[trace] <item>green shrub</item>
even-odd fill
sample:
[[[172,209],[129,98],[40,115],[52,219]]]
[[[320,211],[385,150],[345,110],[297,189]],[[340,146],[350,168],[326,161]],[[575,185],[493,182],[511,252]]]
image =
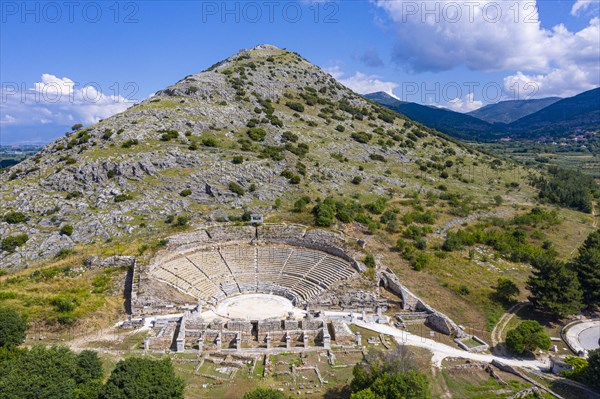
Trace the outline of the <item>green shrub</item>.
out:
[[[267,134],[265,130],[261,128],[251,128],[247,131],[247,135],[254,141],[263,141]]]
[[[28,234],[20,234],[18,235],[5,237],[0,244],[0,249],[7,252],[11,253],[15,252],[16,248],[23,246],[29,239]]]
[[[383,162],[387,162],[387,161],[384,156],[383,156],[379,154],[370,154],[369,157],[372,160]]]
[[[71,236],[74,230],[74,227],[71,225],[65,225],[61,227],[60,232],[61,235]]]
[[[235,182],[230,182],[228,186],[229,190],[236,194],[240,196],[243,196],[245,193],[245,191],[242,186]]]
[[[107,172],[107,177],[110,179],[112,179],[116,174],[117,173],[113,170],[111,170]]]
[[[291,171],[286,169],[287,170],[285,170],[281,172],[281,176],[288,178],[290,183],[293,184],[299,184],[301,180],[301,177],[297,174],[296,174]]]
[[[372,254],[368,254],[364,257],[363,262],[366,266],[370,268],[374,268],[376,265],[374,256]]]
[[[122,147],[123,148],[129,148],[131,147],[139,144],[139,140],[137,139],[130,139],[123,142]]]
[[[21,212],[10,212],[4,215],[4,221],[9,224],[17,224],[25,222],[27,218],[25,214]]]
[[[17,346],[24,342],[26,335],[27,325],[26,318],[18,313],[17,311],[11,308],[4,307],[0,307],[0,348],[12,348]]]
[[[125,201],[133,199],[133,196],[130,194],[119,194],[114,197],[114,202],[118,203],[121,202],[125,202]]]
[[[282,392],[278,391],[274,389],[266,388],[256,388],[255,390],[245,393],[242,399],[287,399],[287,396]]]
[[[345,131],[345,127],[342,125],[337,125],[335,129],[339,132],[343,132]]]
[[[357,185],[361,184],[362,181],[362,177],[358,176],[354,176],[352,180],[352,184]]]
[[[315,216],[315,225],[323,227],[329,227],[333,225],[335,218],[335,210],[332,203],[327,202],[323,202],[318,204],[314,207],[313,212]]]
[[[192,194],[192,190],[190,189],[186,189],[182,190],[179,194],[180,196],[185,197],[190,196]]]
[[[206,147],[218,147],[218,141],[214,138],[211,137],[207,138],[203,138],[202,141],[202,145]]]
[[[152,398],[161,399],[183,399],[185,383],[181,378],[176,375],[173,365],[170,359],[157,360],[135,357],[119,361],[105,385],[99,399],[121,399],[125,398],[138,399]]]
[[[380,197],[374,202],[368,204],[364,207],[372,213],[377,214],[382,214],[385,209],[387,205],[387,201],[385,197]]]
[[[55,309],[58,312],[62,313],[66,313],[74,311],[79,304],[77,300],[74,298],[59,295],[51,298],[50,303]]]
[[[235,164],[242,164],[244,161],[244,157],[241,155],[235,155],[232,160],[232,163]]]
[[[303,104],[296,102],[286,102],[286,106],[295,111],[300,112],[304,112],[305,109]]]
[[[525,320],[520,325],[513,329],[508,331],[506,338],[506,347],[516,353],[521,354],[526,351],[530,351],[532,352],[537,349],[549,350],[551,342],[550,338],[542,326],[536,320]]]
[[[306,196],[304,196],[294,202],[293,212],[300,212],[304,211],[305,208],[311,201],[310,197]]]
[[[175,225],[181,227],[182,227],[187,225],[190,219],[187,217],[183,216],[179,216],[178,215],[177,220]]]
[[[177,139],[179,136],[179,132],[175,130],[171,129],[163,129],[158,131],[160,132],[158,133],[163,133],[161,136],[160,140],[163,141],[169,141],[173,139]]]
[[[372,139],[372,134],[364,132],[355,132],[351,134],[351,138],[360,143],[366,144],[367,143]]]
[[[285,142],[290,142],[294,143],[298,141],[299,136],[289,131],[287,131],[282,134],[282,141]]]
[[[73,199],[80,198],[84,195],[81,192],[77,191],[73,191],[68,193],[67,194],[65,198],[68,200]]]
[[[519,295],[520,291],[516,284],[512,280],[505,278],[499,278],[497,285],[495,288],[495,296],[502,301],[508,302],[512,300]]]

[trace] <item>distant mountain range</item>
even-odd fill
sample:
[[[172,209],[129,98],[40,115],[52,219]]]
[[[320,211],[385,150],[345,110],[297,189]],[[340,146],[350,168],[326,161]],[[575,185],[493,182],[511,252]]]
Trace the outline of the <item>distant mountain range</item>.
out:
[[[516,100],[504,101],[493,104],[490,104],[466,114],[491,123],[502,123],[509,124],[519,119],[534,113],[563,99],[559,97],[548,97],[548,98],[525,100]]]
[[[554,97],[535,100],[507,101],[489,105],[471,113],[465,114],[439,108],[401,101],[383,92],[367,94],[364,97],[387,107],[412,119],[446,134],[464,140],[494,141],[502,137],[511,137],[515,139],[526,139],[537,138],[543,136],[560,138],[580,130],[600,129],[600,87],[566,99],[562,99]]]
[[[491,132],[495,132],[496,128],[491,124],[475,117],[441,108],[432,107],[410,102],[405,102],[398,100],[384,92],[378,92],[365,95],[364,97],[370,100],[374,101],[427,126],[454,137],[465,140],[470,140],[476,137],[487,137]]]

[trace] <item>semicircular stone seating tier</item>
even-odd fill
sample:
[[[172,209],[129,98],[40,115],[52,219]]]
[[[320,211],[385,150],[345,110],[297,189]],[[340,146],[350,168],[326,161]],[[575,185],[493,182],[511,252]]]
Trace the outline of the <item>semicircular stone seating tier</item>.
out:
[[[227,246],[219,248],[201,249],[179,253],[157,264],[151,271],[156,278],[206,303],[216,303],[225,297],[247,293],[261,293],[279,295],[288,298],[296,305],[303,303],[327,290],[338,281],[347,279],[356,273],[349,262],[327,253],[306,248],[286,246],[269,246],[261,247],[239,246]]]

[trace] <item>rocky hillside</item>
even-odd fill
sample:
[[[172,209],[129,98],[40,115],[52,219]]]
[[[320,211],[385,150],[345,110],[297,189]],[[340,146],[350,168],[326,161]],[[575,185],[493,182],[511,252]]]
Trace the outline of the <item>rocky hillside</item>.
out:
[[[420,191],[456,189],[487,203],[503,188],[501,178],[490,176],[486,188],[474,181],[478,168],[501,165],[498,161],[476,152],[359,96],[298,55],[272,46],[264,45],[238,53],[200,73],[186,77],[126,111],[49,144],[40,153],[0,174],[0,235],[2,240],[0,268],[17,269],[67,251],[74,246],[145,237],[164,237],[181,216],[180,224],[239,217],[245,211],[260,212],[270,217],[289,209],[298,198],[352,197],[359,202],[373,200],[376,196],[409,190]]]

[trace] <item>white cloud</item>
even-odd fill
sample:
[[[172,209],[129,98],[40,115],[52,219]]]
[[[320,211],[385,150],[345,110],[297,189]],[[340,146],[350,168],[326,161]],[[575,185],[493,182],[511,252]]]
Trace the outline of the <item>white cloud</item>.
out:
[[[340,77],[344,75],[344,74],[339,65],[335,65],[331,67],[324,68],[324,71],[329,74],[335,79],[339,79]]]
[[[598,18],[591,19],[588,26],[576,32],[570,31],[562,24],[550,29],[542,28],[536,0],[516,0],[512,1],[480,0],[476,2],[445,0],[416,2],[412,0],[374,0],[375,4],[387,14],[396,33],[396,42],[392,52],[392,58],[394,62],[413,72],[434,71],[444,71],[463,66],[476,71],[508,71],[511,75],[519,71],[523,76],[534,78],[534,84],[543,83],[549,93],[564,95],[569,91],[575,91],[600,85],[599,63],[600,53],[600,35]],[[571,12],[581,12],[589,7],[589,2],[578,0]],[[561,86],[557,81],[558,77],[570,78]],[[570,83],[576,83],[577,88],[571,88]]]
[[[367,75],[358,71],[352,76],[343,78],[344,74],[338,66],[335,67],[325,70],[343,85],[360,94],[366,94],[381,91],[385,92],[390,95],[395,96],[393,93],[393,89],[399,86],[396,82],[382,81],[380,77],[376,75]]]
[[[454,98],[456,99],[451,100],[446,104],[440,106],[451,110],[457,112],[466,113],[480,108],[483,106],[483,102],[478,100],[474,100],[474,93],[468,93],[463,99],[459,98]]]
[[[0,123],[24,126],[47,125],[53,124],[63,126],[75,123],[92,124],[127,109],[133,102],[121,96],[105,95],[100,88],[88,85],[79,89],[76,82],[66,77],[61,78],[50,74],[42,74],[40,82],[34,83],[32,88],[21,91],[18,84],[13,86],[5,84],[2,90],[2,109],[0,113]]]
[[[5,114],[2,121],[7,124],[8,124],[16,122],[16,118],[8,114]]]
[[[571,9],[571,15],[575,16],[579,16],[582,13],[589,9],[592,5],[596,5],[597,7],[598,3],[597,0],[576,0]]]

